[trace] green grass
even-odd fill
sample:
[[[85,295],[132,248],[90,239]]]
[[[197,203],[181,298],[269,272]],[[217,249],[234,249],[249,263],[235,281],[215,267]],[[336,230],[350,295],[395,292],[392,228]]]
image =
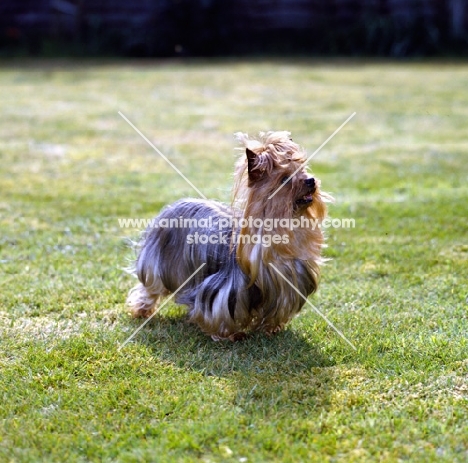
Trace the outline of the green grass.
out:
[[[288,61],[258,62],[229,62],[68,64],[64,62],[3,63],[0,69],[0,460],[14,462],[51,461],[160,462],[359,461],[465,461],[468,457],[468,309],[468,66],[442,63],[397,64]],[[164,204],[195,193],[116,112],[121,111],[209,197],[228,201],[235,156],[234,131],[290,130],[295,140],[312,152],[355,110],[357,116],[315,156],[311,168],[337,200],[329,211],[334,218],[356,218],[355,229],[329,229],[327,256],[333,259],[324,267],[321,288],[311,300],[358,348],[355,352],[311,310],[305,310],[284,332],[271,339],[257,335],[237,344],[214,343],[184,321],[184,310],[171,304],[119,352],[119,346],[141,322],[129,319],[123,302],[133,281],[123,270],[132,254],[125,242],[139,231],[119,228],[118,217],[153,217]]]

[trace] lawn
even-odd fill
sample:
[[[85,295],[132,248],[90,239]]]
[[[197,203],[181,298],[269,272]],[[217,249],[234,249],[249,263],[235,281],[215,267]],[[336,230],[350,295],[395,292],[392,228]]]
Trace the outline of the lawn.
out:
[[[393,63],[278,61],[70,63],[68,62],[2,62],[0,73],[0,462],[158,462],[191,461],[215,462],[308,461],[324,462],[467,461],[468,453],[468,65],[444,63]],[[310,168],[337,200],[330,208],[332,218],[355,218],[355,228],[328,228],[327,262],[318,293],[310,299],[357,348],[355,352],[312,309],[307,309],[276,337],[253,336],[241,343],[215,343],[184,321],[184,309],[170,303],[122,349],[118,348],[142,322],[128,317],[124,297],[135,281],[123,270],[134,256],[128,241],[138,238],[139,230],[119,227],[119,218],[151,218],[169,201],[198,194],[144,141],[117,112],[122,111],[207,197],[229,201],[236,144],[232,134],[237,131],[290,130],[294,139],[312,153],[354,111],[357,115],[314,157]]]

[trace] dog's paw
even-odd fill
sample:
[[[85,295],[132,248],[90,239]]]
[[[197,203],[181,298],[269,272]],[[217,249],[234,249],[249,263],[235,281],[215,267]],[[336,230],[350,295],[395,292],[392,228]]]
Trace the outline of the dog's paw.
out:
[[[244,332],[238,332],[229,336],[228,339],[233,342],[236,342],[245,340],[247,338],[247,334]]]
[[[273,327],[265,327],[264,332],[268,337],[273,336],[277,334],[283,330],[284,326],[283,324]]]
[[[155,310],[154,308],[148,309],[139,308],[135,308],[130,311],[132,318],[150,318],[153,314]]]

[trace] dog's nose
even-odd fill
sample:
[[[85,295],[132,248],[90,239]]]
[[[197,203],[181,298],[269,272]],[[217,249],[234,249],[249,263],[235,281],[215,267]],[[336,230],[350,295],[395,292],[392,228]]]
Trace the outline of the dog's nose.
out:
[[[310,188],[314,188],[315,186],[315,179],[313,178],[309,178],[305,180],[305,182],[306,186]]]

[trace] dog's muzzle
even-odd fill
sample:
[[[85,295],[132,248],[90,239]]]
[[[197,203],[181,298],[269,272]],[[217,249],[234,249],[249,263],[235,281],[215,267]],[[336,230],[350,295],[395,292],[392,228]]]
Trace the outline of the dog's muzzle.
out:
[[[299,206],[307,205],[313,202],[313,194],[315,193],[316,187],[316,183],[314,178],[309,178],[303,181],[308,191],[303,196],[299,198],[296,202]]]

